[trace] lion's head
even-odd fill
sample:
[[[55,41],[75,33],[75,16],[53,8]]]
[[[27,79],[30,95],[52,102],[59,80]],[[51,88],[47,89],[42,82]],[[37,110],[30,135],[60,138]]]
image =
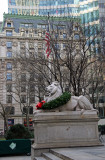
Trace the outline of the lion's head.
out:
[[[61,95],[62,95],[62,92],[59,82],[56,81],[54,82],[46,88],[47,93],[45,94],[48,96],[45,96],[45,101],[48,102],[54,99],[55,99]]]

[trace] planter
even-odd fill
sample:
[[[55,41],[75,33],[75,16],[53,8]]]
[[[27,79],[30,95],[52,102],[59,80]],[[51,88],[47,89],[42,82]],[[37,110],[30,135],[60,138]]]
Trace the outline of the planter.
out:
[[[31,152],[31,141],[28,139],[14,139],[10,140],[1,140],[0,143],[0,155],[6,155],[21,154],[30,154]]]

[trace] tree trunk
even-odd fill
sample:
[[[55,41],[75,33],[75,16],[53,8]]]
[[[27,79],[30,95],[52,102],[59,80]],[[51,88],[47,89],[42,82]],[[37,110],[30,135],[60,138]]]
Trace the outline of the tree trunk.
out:
[[[8,129],[8,121],[7,117],[4,117],[4,135],[7,133]]]

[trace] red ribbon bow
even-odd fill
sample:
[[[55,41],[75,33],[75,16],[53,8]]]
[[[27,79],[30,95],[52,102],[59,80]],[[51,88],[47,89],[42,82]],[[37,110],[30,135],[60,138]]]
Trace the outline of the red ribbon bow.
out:
[[[42,108],[42,106],[45,102],[43,99],[42,101],[37,103],[36,108],[38,109]]]

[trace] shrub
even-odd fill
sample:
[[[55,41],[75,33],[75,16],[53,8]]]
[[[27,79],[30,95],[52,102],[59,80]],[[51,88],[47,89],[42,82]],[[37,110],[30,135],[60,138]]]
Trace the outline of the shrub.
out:
[[[9,139],[26,139],[31,138],[31,134],[28,129],[24,127],[25,126],[21,124],[18,124],[11,126],[8,132],[7,133],[5,138],[8,140]]]
[[[71,96],[71,94],[67,92],[64,92],[61,96],[47,103],[43,104],[42,108],[41,109],[45,110],[49,109],[47,110],[54,109],[61,106],[65,104],[70,100]]]
[[[98,129],[100,133],[101,132],[102,135],[105,134],[105,125],[98,125]]]

